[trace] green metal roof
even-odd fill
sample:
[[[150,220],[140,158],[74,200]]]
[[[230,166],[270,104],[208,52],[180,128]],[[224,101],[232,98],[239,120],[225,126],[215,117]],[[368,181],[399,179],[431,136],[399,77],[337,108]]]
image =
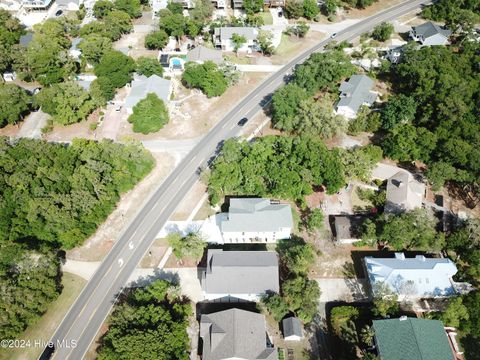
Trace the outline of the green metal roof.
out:
[[[382,360],[453,360],[454,357],[445,331],[442,322],[435,320],[427,320],[414,318],[398,319],[374,320],[373,325],[379,355]]]

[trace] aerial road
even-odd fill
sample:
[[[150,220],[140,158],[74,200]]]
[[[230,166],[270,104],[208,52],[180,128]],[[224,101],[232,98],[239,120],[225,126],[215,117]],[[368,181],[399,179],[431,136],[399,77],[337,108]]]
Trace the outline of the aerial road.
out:
[[[119,293],[127,283],[129,277],[152,244],[160,230],[167,221],[175,209],[199,178],[199,172],[218,151],[225,140],[238,135],[243,126],[239,123],[243,118],[250,119],[267,104],[273,91],[284,84],[296,65],[300,64],[315,52],[321,51],[332,39],[322,41],[314,47],[298,56],[264,81],[240,102],[214,127],[203,137],[193,149],[155,191],[143,205],[139,205],[139,210],[131,223],[127,226],[68,312],[51,339],[54,346],[53,358],[61,360],[69,359],[76,360],[82,359],[113,306]],[[336,34],[335,41],[351,40],[382,22],[392,20],[430,2],[423,0],[414,0],[402,3],[372,16]],[[46,348],[41,358],[48,358],[51,354],[51,350]]]

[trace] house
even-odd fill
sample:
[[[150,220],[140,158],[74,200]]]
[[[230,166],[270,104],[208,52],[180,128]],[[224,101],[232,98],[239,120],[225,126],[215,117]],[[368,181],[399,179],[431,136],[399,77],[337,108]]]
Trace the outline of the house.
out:
[[[452,278],[457,272],[456,266],[450,259],[444,258],[427,258],[421,254],[413,258],[406,258],[404,253],[395,253],[395,258],[383,258],[365,257],[364,261],[369,281],[374,295],[379,284],[383,283],[394,293],[398,295],[399,300],[405,299],[406,297],[421,298],[448,296],[454,295],[456,292]]]
[[[125,106],[128,113],[133,113],[133,107],[142,99],[146,98],[147,94],[152,93],[156,94],[158,98],[162,100],[167,104],[169,100],[171,92],[171,81],[160,77],[156,75],[153,75],[148,78],[144,76],[139,76],[133,81],[131,86],[131,90],[129,94],[125,100]]]
[[[289,341],[299,341],[303,338],[302,325],[299,319],[295,317],[291,317],[283,319],[282,324],[283,330],[284,340]]]
[[[268,292],[279,292],[279,280],[278,257],[275,251],[224,251],[220,249],[209,249],[207,253],[207,268],[202,272],[201,281],[202,293],[206,300],[213,300],[224,299],[227,301],[234,299],[239,299],[249,301],[258,301],[260,297]]]
[[[173,3],[178,3],[182,5],[184,9],[192,9],[194,6],[194,1],[190,0],[172,0]]]
[[[421,25],[412,27],[409,33],[410,38],[411,38],[415,41],[419,42],[424,46],[440,45],[444,45],[448,44],[448,40],[452,33],[452,31],[446,28],[443,28],[431,22],[427,22]]]
[[[218,360],[223,359],[254,360],[258,359],[267,360],[276,360],[278,356],[277,350],[270,341],[266,329],[266,323],[264,315],[234,308],[209,314],[202,314],[200,322],[200,334],[202,350],[202,360]]]
[[[91,74],[78,74],[75,79],[77,84],[79,84],[84,90],[89,91],[90,89],[90,87],[93,81],[97,79],[97,78],[95,75]]]
[[[24,10],[31,11],[46,11],[52,6],[55,1],[53,0],[23,0],[22,2],[22,6]]]
[[[74,60],[79,61],[81,56],[82,52],[78,47],[78,44],[84,39],[76,37],[78,38],[72,38],[71,46],[69,50],[69,54]]]
[[[218,65],[223,62],[222,52],[220,50],[212,49],[207,48],[202,46],[198,46],[188,52],[185,59],[189,62],[194,62],[202,64],[206,61],[211,61]]]
[[[399,63],[403,55],[403,46],[393,46],[388,49],[386,53],[385,58],[391,62],[392,64],[396,64]]]
[[[250,52],[256,50],[257,44],[258,29],[251,27],[223,27],[219,28],[214,28],[214,36],[213,40],[215,47],[224,51],[234,51],[234,45],[232,39],[233,34],[237,34],[246,37],[246,42],[239,49],[240,52]]]
[[[422,202],[425,194],[425,185],[415,180],[412,174],[406,171],[401,170],[387,180],[387,185],[386,196],[385,213],[400,213],[405,211],[409,211],[422,206]]]
[[[456,359],[450,342],[445,329],[441,321],[412,318],[404,316],[399,318],[380,320],[373,320],[374,340],[378,355],[381,360],[452,360]]]
[[[217,219],[224,243],[274,243],[279,239],[290,238],[293,225],[293,220],[290,205],[284,204],[264,198],[231,198],[230,205],[228,213],[220,213]]]
[[[343,244],[351,244],[361,240],[361,224],[365,221],[366,217],[362,215],[336,215],[333,217],[334,225],[334,235],[337,242]]]
[[[81,1],[79,0],[55,0],[57,5],[59,9],[70,11],[78,11],[80,7]]]
[[[371,106],[377,100],[377,93],[371,91],[374,84],[374,81],[366,75],[353,75],[348,82],[343,82],[340,86],[340,99],[336,106],[335,111],[336,115],[342,115],[348,119],[352,119],[356,117],[358,111],[362,105]]]
[[[6,82],[12,82],[17,79],[16,72],[6,72],[2,74],[3,80]]]

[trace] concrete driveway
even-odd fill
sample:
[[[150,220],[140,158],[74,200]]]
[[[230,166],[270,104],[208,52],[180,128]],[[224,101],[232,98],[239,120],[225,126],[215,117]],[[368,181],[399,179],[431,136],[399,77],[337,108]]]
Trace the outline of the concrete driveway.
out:
[[[29,138],[40,139],[42,135],[42,128],[47,124],[47,120],[51,116],[39,110],[32,113],[25,118],[19,131],[16,137],[23,138]]]

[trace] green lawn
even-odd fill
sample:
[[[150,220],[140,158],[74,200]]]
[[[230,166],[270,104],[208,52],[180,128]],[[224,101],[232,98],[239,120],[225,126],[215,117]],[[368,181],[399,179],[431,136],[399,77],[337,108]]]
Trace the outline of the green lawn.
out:
[[[252,64],[252,59],[241,54],[238,56],[235,55],[231,56],[226,56],[224,57],[226,61],[227,61],[234,64],[244,65],[248,65]]]
[[[18,336],[18,339],[27,341],[30,340],[31,348],[15,349],[0,349],[0,359],[3,360],[37,359],[43,350],[43,347],[34,347],[34,340],[39,340],[44,342],[48,341],[64,317],[68,310],[80,293],[86,283],[84,279],[69,273],[63,273],[62,283],[64,287],[62,292],[58,298],[50,306],[49,310],[34,324],[29,327],[22,335]]]
[[[269,12],[271,11],[265,11],[261,13],[260,12],[260,17],[261,16],[263,20],[265,25],[272,25],[273,23],[273,18],[271,13]]]
[[[281,56],[285,56],[290,54],[293,52],[297,51],[299,44],[297,41],[293,41],[291,36],[284,34],[282,34],[281,41],[279,45],[276,50],[276,55]]]

